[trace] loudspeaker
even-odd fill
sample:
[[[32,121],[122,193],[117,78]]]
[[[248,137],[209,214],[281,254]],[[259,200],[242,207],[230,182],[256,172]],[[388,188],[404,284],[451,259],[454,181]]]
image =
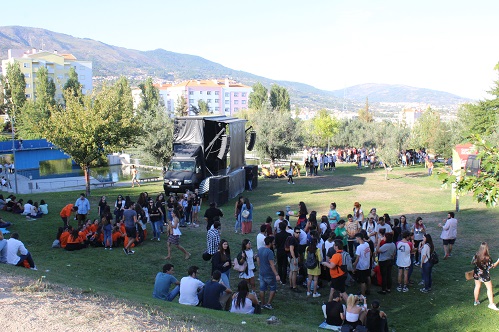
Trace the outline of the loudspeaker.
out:
[[[256,132],[251,130],[249,140],[247,148],[248,151],[252,151],[253,148],[256,141]]]
[[[209,203],[215,202],[219,206],[228,202],[229,196],[229,176],[221,176],[219,177],[214,177],[210,178],[209,193]]]
[[[221,160],[226,156],[230,148],[230,136],[224,135],[222,135],[221,138],[221,145],[217,158]]]

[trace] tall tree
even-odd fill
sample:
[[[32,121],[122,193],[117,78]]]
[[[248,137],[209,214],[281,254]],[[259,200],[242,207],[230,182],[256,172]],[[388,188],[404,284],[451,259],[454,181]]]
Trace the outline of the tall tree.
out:
[[[72,158],[85,172],[87,194],[90,194],[89,170],[93,162],[106,154],[119,151],[135,143],[139,135],[143,134],[139,122],[134,119],[133,112],[133,102],[131,92],[124,80],[120,80],[112,87],[105,86],[93,99],[89,96],[75,96],[72,90],[64,90],[64,97],[66,101],[65,107],[57,106],[51,108],[50,116],[46,120],[41,127],[42,136],[60,148]]]
[[[248,104],[249,108],[257,110],[264,108],[268,99],[268,90],[259,82],[258,82],[253,85],[252,90],[254,90],[250,93],[249,98],[249,102]]]
[[[270,94],[269,99],[271,107],[275,110],[286,111],[291,111],[290,97],[288,92],[287,89],[276,84],[273,84],[270,90]]]
[[[201,115],[207,115],[211,113],[211,111],[207,102],[201,99],[199,100],[198,101],[198,105],[197,110],[198,108],[198,114]]]
[[[56,102],[55,97],[56,90],[56,86],[52,78],[49,77],[47,68],[43,67],[38,69],[35,81],[36,86],[36,90],[35,99],[42,109],[48,110],[49,106],[55,106]]]
[[[374,121],[374,117],[372,113],[370,112],[369,107],[368,97],[366,97],[366,101],[365,106],[364,108],[359,110],[358,113],[358,117],[360,121],[367,122],[367,123],[372,122]]]
[[[441,124],[440,115],[434,110],[429,107],[421,116],[416,122],[412,129],[410,141],[412,147],[417,148],[415,149],[422,148],[428,149],[432,152],[435,152],[437,145],[437,133],[443,130]]]
[[[179,96],[177,99],[177,101],[175,109],[175,116],[179,117],[186,116],[189,114],[189,110],[186,98],[183,96]]]
[[[255,130],[261,139],[257,139],[255,146],[257,153],[263,158],[269,158],[273,161],[280,159],[286,158],[298,150],[301,144],[301,138],[299,132],[296,128],[296,123],[291,117],[289,112],[281,111],[275,111],[270,107],[266,107],[255,112],[252,121]]]
[[[64,85],[63,88],[64,91],[70,91],[73,96],[77,97],[81,97],[82,93],[82,87],[78,79],[78,75],[74,67],[70,67],[68,75],[68,79]],[[64,101],[67,94],[63,92],[63,95]],[[82,99],[80,98],[81,103]]]
[[[324,109],[322,109],[315,115],[313,119],[307,121],[307,125],[306,134],[304,138],[305,144],[311,146],[315,146],[327,148],[332,139],[338,132],[340,123],[337,119],[333,117]]]
[[[24,105],[26,101],[26,96],[25,91],[26,85],[25,78],[21,71],[19,64],[14,62],[7,65],[7,70],[5,83],[5,87],[6,92],[4,97],[8,100],[8,104],[7,113],[12,117],[17,115],[14,112],[20,111]]]
[[[154,112],[154,111],[160,103],[160,97],[159,90],[153,84],[152,78],[147,78],[145,82],[138,85],[141,90],[141,101],[139,105],[139,109],[141,110],[143,114],[148,113]]]
[[[167,114],[164,107],[158,106],[152,112],[148,113],[142,117],[141,122],[143,127],[138,146],[149,155],[160,165],[166,165],[169,161],[172,155],[173,147],[173,122]]]
[[[405,148],[404,142],[408,141],[409,131],[405,129],[388,122],[384,122],[371,127],[374,132],[376,152],[376,156],[382,161],[385,171],[385,179],[388,179],[388,172],[399,163],[399,157],[400,151],[404,150]]]

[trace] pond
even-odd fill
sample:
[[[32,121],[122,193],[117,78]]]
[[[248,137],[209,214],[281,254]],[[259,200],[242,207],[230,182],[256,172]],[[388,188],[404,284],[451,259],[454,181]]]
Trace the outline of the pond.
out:
[[[43,179],[67,177],[83,176],[84,174],[83,170],[79,167],[72,164],[70,160],[53,160],[40,162],[40,169],[20,170],[18,174],[35,179]],[[97,181],[106,182],[111,181],[115,182],[122,181],[130,181],[131,179],[130,165],[114,165],[110,166],[90,168],[90,176],[94,177]],[[138,174],[138,178],[154,177],[161,176],[162,171],[148,168],[140,167],[140,164],[137,168],[139,172]]]

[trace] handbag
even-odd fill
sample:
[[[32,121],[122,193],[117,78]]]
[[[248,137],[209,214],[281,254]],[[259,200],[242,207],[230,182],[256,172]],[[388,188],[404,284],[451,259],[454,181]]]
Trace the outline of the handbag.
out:
[[[250,216],[250,211],[248,210],[244,210],[241,212],[241,216],[244,218],[248,218],[249,214]]]
[[[246,261],[241,265],[238,260],[237,258],[234,258],[233,262],[234,268],[233,266],[234,270],[235,270],[239,272],[245,272],[245,271],[247,267],[247,263]]]
[[[465,278],[466,280],[470,280],[474,279],[474,270],[469,271],[465,272]]]

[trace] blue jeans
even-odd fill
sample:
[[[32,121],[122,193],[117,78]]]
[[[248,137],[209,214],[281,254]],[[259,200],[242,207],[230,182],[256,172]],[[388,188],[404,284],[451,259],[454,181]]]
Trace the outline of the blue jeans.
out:
[[[222,272],[221,275],[221,279],[225,286],[229,289],[230,289],[230,269],[225,272]]]
[[[241,217],[239,214],[236,219],[235,226],[234,228],[236,232],[242,230],[242,226]]]
[[[433,266],[430,261],[425,262],[427,263],[423,263],[422,268],[422,277],[424,284],[424,288],[427,289],[431,289],[432,285],[432,268]]]
[[[155,238],[160,238],[161,230],[161,225],[164,223],[161,220],[159,221],[154,221],[152,222],[153,236]]]
[[[180,290],[180,286],[178,285],[168,294],[167,299],[167,301],[172,302],[178,294],[179,296]]]
[[[31,268],[34,268],[35,266],[35,264],[30,253],[29,252],[25,255],[21,255],[19,260],[16,266],[23,266],[23,262],[26,260],[27,260]]]
[[[112,241],[112,228],[110,224],[106,225],[103,230],[104,234],[104,246],[107,247],[112,247],[113,242]],[[106,227],[109,226],[111,227]]]

